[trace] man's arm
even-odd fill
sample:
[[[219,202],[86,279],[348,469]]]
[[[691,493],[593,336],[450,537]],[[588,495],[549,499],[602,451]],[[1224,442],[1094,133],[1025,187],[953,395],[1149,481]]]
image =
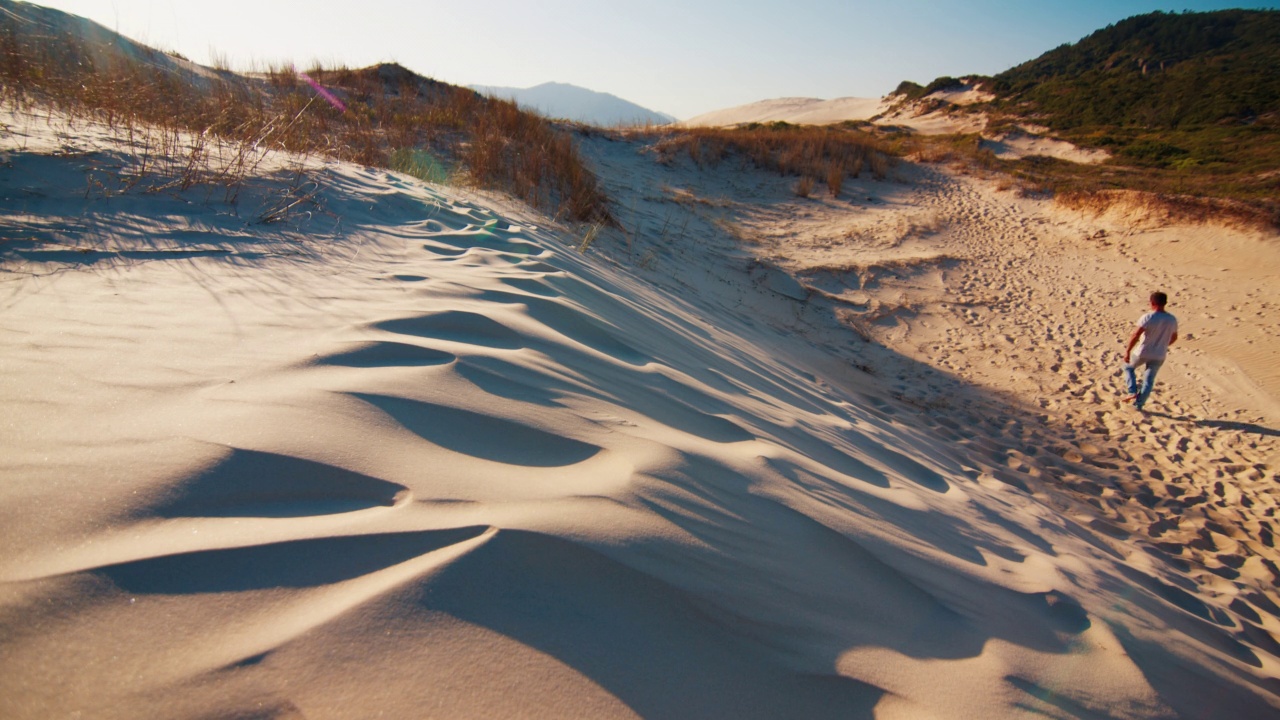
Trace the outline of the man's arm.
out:
[[[1135,329],[1128,342],[1124,355],[1124,361],[1127,365],[1130,361],[1131,352],[1146,329],[1140,326]],[[1176,340],[1176,332],[1174,337]]]

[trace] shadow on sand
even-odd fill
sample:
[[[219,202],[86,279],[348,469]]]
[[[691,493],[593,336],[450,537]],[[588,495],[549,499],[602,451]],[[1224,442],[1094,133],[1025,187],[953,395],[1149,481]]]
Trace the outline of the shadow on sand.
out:
[[[1147,411],[1148,415],[1182,423],[1189,423],[1202,428],[1211,428],[1221,430],[1228,430],[1267,437],[1280,437],[1280,430],[1253,423],[1235,421],[1197,418],[1189,415],[1176,415],[1155,411]]]

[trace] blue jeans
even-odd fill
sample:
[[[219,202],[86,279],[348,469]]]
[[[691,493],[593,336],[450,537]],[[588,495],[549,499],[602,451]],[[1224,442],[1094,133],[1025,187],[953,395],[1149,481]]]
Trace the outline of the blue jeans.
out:
[[[1139,358],[1124,366],[1124,373],[1128,394],[1136,396],[1135,407],[1141,410],[1151,393],[1156,376],[1164,361],[1164,359]],[[1140,365],[1146,366],[1141,385],[1137,382],[1135,368]]]

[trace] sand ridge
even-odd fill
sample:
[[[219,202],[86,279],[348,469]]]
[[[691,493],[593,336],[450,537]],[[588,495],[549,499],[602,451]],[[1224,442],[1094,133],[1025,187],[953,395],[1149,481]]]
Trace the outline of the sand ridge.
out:
[[[1013,464],[996,455],[1024,433],[1043,433],[1014,401],[960,382],[910,354],[937,310],[923,295],[943,292],[969,251],[933,243],[951,214],[996,212],[957,188],[886,182],[859,187],[861,225],[842,214],[842,236],[877,238],[853,299],[835,283],[838,242],[822,249],[823,272],[805,272],[770,229],[804,240],[825,211],[815,202],[789,211],[776,179],[756,172],[709,173],[657,164],[642,144],[593,138],[588,148],[618,200],[625,231],[608,231],[582,256],[575,233],[508,200],[351,165],[273,157],[245,187],[254,202],[230,207],[203,185],[185,191],[85,193],[85,177],[130,158],[94,125],[9,119],[9,162],[30,172],[5,174],[0,396],[11,415],[0,435],[0,713],[8,717],[349,717],[367,712],[393,717],[1019,717],[1027,712],[1078,717],[1265,716],[1277,708],[1276,610],[1250,555],[1239,577],[1219,587],[1093,525],[1087,500],[1055,491],[1039,451]],[[928,223],[865,210],[904,209],[917,202],[937,207]],[[271,209],[307,197],[283,216]]]

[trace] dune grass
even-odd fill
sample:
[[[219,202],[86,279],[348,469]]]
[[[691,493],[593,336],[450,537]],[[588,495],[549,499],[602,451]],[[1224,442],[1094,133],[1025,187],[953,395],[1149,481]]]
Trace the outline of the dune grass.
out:
[[[0,100],[18,107],[46,106],[70,117],[90,117],[127,136],[151,138],[142,142],[148,153],[178,155],[190,159],[193,170],[212,140],[238,148],[240,153],[218,168],[228,183],[252,170],[252,158],[270,149],[314,155],[409,172],[433,181],[448,179],[507,192],[562,219],[579,222],[614,224],[607,197],[577,151],[572,136],[510,102],[483,97],[472,91],[424,78],[392,64],[363,69],[313,67],[303,74],[283,64],[252,76],[199,68],[176,57],[125,41],[107,43],[51,21],[51,11],[30,6],[26,14],[0,14]]]
[[[1280,148],[1263,121],[1251,128],[1219,128],[1185,133],[1145,131],[1152,157],[1135,157],[1133,153],[1117,154],[1103,163],[1087,164],[1040,156],[1011,159],[999,159],[977,134],[943,135],[906,135],[885,144],[887,151],[920,162],[949,165],[962,172],[1004,176],[1003,185],[1026,195],[1050,197],[1069,207],[1100,212],[1119,203],[1183,221],[1219,220],[1242,226],[1280,228]],[[1067,134],[1062,137],[1083,146],[1106,148],[1106,144]]]
[[[866,170],[878,179],[886,178],[895,160],[881,139],[856,128],[841,126],[798,126],[785,123],[772,123],[767,125],[754,124],[739,128],[694,128],[659,131],[661,135],[655,145],[661,162],[670,162],[682,154],[698,166],[714,166],[731,158],[738,158],[760,168],[787,176],[799,176],[795,188],[797,196],[807,197],[819,181],[825,183],[831,196],[838,196],[847,177],[857,178]]]

